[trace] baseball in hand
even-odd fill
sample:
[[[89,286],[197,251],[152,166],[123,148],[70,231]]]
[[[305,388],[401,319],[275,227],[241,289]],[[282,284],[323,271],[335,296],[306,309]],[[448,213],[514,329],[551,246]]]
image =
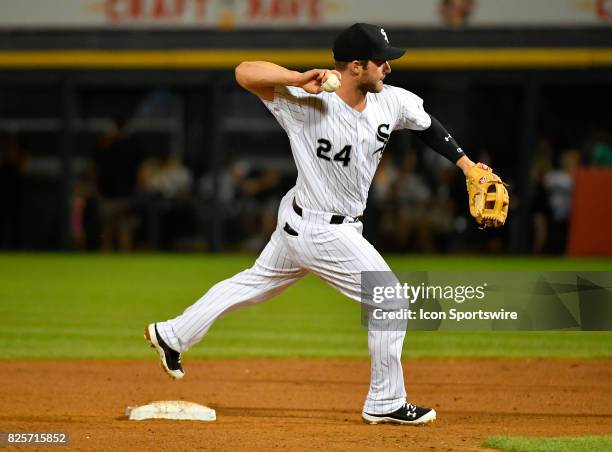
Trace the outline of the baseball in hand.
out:
[[[340,81],[337,76],[333,73],[330,73],[327,78],[327,79],[322,85],[322,89],[327,92],[331,93],[336,91],[340,86]]]

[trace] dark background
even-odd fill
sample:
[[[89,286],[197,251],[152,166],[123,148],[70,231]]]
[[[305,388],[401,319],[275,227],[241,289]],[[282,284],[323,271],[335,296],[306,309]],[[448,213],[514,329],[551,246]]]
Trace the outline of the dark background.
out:
[[[274,227],[277,202],[296,177],[286,136],[258,99],[237,86],[231,70],[36,69],[0,69],[0,248],[23,250],[100,250],[259,251]],[[527,254],[562,254],[566,249],[568,220],[571,213],[572,175],[577,164],[605,166],[612,141],[612,67],[580,67],[459,70],[444,67],[434,70],[394,70],[386,82],[405,88],[424,98],[426,109],[440,119],[472,159],[485,161],[510,184],[512,206],[508,223],[502,230],[480,232],[469,217],[463,176],[407,132],[394,133],[372,188],[364,222],[366,237],[384,252],[485,252]],[[0,50],[98,50],[187,49],[328,48],[339,30],[297,31],[293,30],[223,31],[24,31],[0,32]],[[584,48],[609,48],[612,43],[609,29],[527,29],[431,30],[387,29],[395,44],[413,48]]]

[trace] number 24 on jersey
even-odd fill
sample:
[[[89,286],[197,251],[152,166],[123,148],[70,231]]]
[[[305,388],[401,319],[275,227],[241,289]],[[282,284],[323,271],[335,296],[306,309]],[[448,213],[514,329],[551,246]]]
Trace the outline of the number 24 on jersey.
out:
[[[351,145],[347,145],[343,147],[340,151],[336,153],[331,157],[329,156],[332,149],[332,145],[330,141],[322,138],[317,141],[319,145],[317,148],[317,157],[327,161],[331,162],[332,158],[335,161],[341,162],[344,167],[348,166],[350,159],[350,155],[352,147]]]

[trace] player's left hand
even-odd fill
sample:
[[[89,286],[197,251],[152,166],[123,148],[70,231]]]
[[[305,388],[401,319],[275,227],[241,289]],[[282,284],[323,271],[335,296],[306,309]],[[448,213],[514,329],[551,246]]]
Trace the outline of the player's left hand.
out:
[[[490,227],[500,227],[505,223],[508,213],[509,197],[505,182],[504,184],[500,177],[493,173],[493,169],[482,163],[478,163],[465,172],[470,213],[483,228]]]
[[[341,81],[341,73],[335,70],[321,69],[312,69],[301,74],[301,79],[299,85],[307,92],[311,94],[320,94],[323,90],[322,86],[325,82],[331,73],[335,74]]]

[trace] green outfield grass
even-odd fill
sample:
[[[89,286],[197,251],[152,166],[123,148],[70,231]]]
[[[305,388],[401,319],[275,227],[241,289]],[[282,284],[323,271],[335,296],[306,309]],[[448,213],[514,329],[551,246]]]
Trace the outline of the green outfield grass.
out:
[[[0,254],[0,344],[3,359],[20,358],[149,358],[152,354],[141,339],[144,324],[177,316],[216,282],[250,266],[254,258],[250,256],[218,255],[170,255],[148,254],[113,255]],[[299,356],[320,357],[367,357],[367,335],[360,325],[360,310],[358,305],[342,296],[316,278],[309,276],[272,301],[234,313],[218,321],[202,342],[187,353],[191,357]],[[559,357],[612,357],[612,332],[409,332],[404,352],[411,357],[528,356]],[[460,257],[421,257],[387,256],[391,267],[397,271],[425,270],[434,271],[472,270],[495,271],[612,270],[612,260],[522,259],[504,257],[482,258]]]
[[[497,437],[489,438],[483,443],[485,446],[511,452],[556,452],[560,451],[567,452],[602,452],[612,450],[612,435],[599,436],[565,437],[537,438],[515,437]]]

